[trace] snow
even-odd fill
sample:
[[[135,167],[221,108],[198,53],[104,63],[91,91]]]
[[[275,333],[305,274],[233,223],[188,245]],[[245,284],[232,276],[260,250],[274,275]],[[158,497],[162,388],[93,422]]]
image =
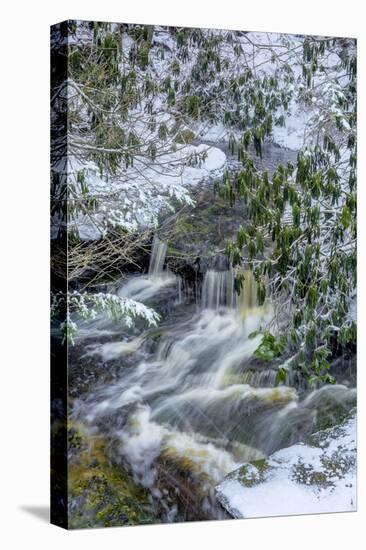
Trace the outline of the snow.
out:
[[[222,172],[225,167],[226,161],[226,156],[224,152],[217,148],[208,146],[203,144],[197,147],[197,153],[204,153],[208,154],[201,166],[201,169],[206,171],[208,175],[214,173]]]
[[[83,169],[90,195],[98,198],[98,208],[91,214],[75,213],[73,221],[68,227],[76,226],[81,240],[94,240],[102,237],[109,227],[122,227],[128,231],[157,226],[159,216],[163,210],[172,210],[175,203],[192,204],[190,189],[209,177],[220,177],[226,166],[226,157],[222,150],[212,146],[176,143],[178,134],[186,129],[177,123],[175,110],[168,106],[164,92],[153,97],[152,110],[156,125],[150,129],[149,117],[140,115],[146,111],[148,98],[142,97],[138,105],[130,108],[127,121],[117,122],[126,133],[133,132],[138,140],[145,145],[134,160],[134,165],[126,169],[121,163],[117,174],[106,178],[89,160],[88,144],[79,138],[76,143],[70,138],[68,155],[72,162],[67,165],[67,177],[70,184],[75,184],[75,173]],[[220,46],[220,57],[228,61],[228,68],[222,68],[220,78],[230,78],[233,72],[240,74],[243,69],[243,57],[247,66],[259,77],[275,76],[277,71],[289,60],[291,51],[301,51],[303,42],[301,37],[271,33],[260,33],[250,32],[244,35],[234,34],[235,41],[223,41]],[[167,28],[155,26],[149,60],[150,74],[155,81],[162,83],[171,72],[171,62],[176,59],[176,41]],[[274,126],[272,140],[278,144],[297,151],[303,144],[308,115],[291,99],[287,114],[281,106],[275,116],[285,115],[286,128]],[[198,139],[215,144],[228,141],[229,133],[236,133],[235,129],[226,127],[219,119],[216,123],[200,120],[192,121],[186,130],[193,130]],[[81,116],[88,120],[88,103],[81,85],[70,79],[66,85],[70,109],[78,109]],[[190,44],[190,59],[180,63],[179,80],[188,79],[197,61],[200,51],[199,47]],[[79,22],[76,37],[76,41],[87,42],[92,41],[92,32],[87,25]],[[122,33],[122,51],[129,52],[134,40],[126,33]],[[164,122],[169,133],[165,140],[159,139],[158,128]],[[153,161],[148,150],[150,144],[154,144],[159,152],[157,158]],[[218,120],[226,108],[226,97],[218,106]],[[219,35],[228,31],[202,29],[204,33]],[[283,93],[294,92],[295,86],[289,83],[283,88]],[[234,44],[242,49],[243,56],[238,58],[234,52]],[[213,79],[205,92],[209,95],[211,88],[217,87],[217,80]],[[294,73],[301,78],[301,66],[293,66]],[[208,157],[202,159],[204,152]],[[330,89],[329,94],[336,94]]]
[[[316,513],[356,511],[356,418],[355,415],[341,426],[318,432],[312,440],[316,446],[300,443],[274,453],[267,461],[265,473],[260,473],[256,465],[248,465],[245,472],[245,479],[251,483],[243,484],[240,480],[240,469],[232,473],[216,488],[218,499],[234,517],[247,518]]]
[[[136,318],[141,318],[150,326],[156,326],[161,317],[151,308],[142,303],[127,297],[120,297],[110,293],[93,293],[73,291],[68,293],[67,300],[68,311],[72,310],[80,318],[86,320],[105,320],[111,317],[115,322],[120,321],[128,327],[133,327]],[[64,299],[62,295],[54,297],[52,306],[55,313],[60,304]],[[75,328],[76,324],[69,322],[70,327]]]
[[[215,146],[201,145],[178,145],[176,151],[160,156],[158,162],[142,158],[135,161],[134,165],[115,178],[106,178],[102,176],[97,165],[91,161],[82,163],[72,154],[68,155],[67,164],[63,161],[54,167],[54,171],[66,178],[68,187],[72,186],[78,191],[77,173],[83,171],[88,189],[88,197],[97,197],[99,205],[97,211],[93,215],[78,213],[68,227],[77,226],[81,240],[98,240],[103,234],[107,224],[121,226],[130,231],[143,227],[156,226],[160,210],[170,208],[172,198],[182,203],[193,204],[189,189],[197,185],[205,179],[222,175],[227,163],[226,154]],[[69,193],[70,201],[74,197]]]
[[[204,141],[212,141],[216,143],[226,141],[228,138],[229,131],[222,122],[217,124],[214,124],[203,130],[200,134],[201,139]]]
[[[134,160],[134,166],[126,169],[121,165],[116,176],[107,178],[96,170],[92,174],[89,168],[89,144],[79,137],[74,143],[71,135],[68,154],[75,161],[75,155],[81,155],[80,168],[68,166],[68,178],[72,181],[76,170],[86,170],[86,180],[91,196],[98,196],[99,205],[92,215],[75,214],[72,225],[78,228],[81,240],[94,240],[103,236],[108,227],[122,227],[128,231],[135,231],[141,228],[157,226],[159,213],[165,209],[172,209],[175,202],[192,203],[189,189],[208,177],[219,177],[227,165],[225,154],[217,148],[206,145],[179,145],[175,131],[177,123],[175,110],[167,106],[165,92],[152,97],[152,111],[157,126],[152,129],[149,124],[149,117],[140,115],[146,111],[147,98],[143,97],[138,105],[130,108],[127,121],[120,122],[121,127],[126,133],[133,132],[139,141],[144,144],[140,153]],[[280,63],[286,60],[289,48],[302,47],[301,39],[291,36],[263,33],[250,33],[241,36],[236,34],[234,43],[229,40],[220,44],[220,57],[228,61],[230,67],[221,71],[221,78],[229,78],[233,71],[239,73],[243,70],[242,59],[234,53],[234,44],[242,48],[245,61],[259,76],[274,75]],[[149,60],[150,74],[155,81],[162,83],[171,72],[171,62],[176,59],[176,42],[167,28],[155,26]],[[221,122],[211,124],[203,120],[190,122],[194,132],[201,140],[216,143],[228,140],[229,129]],[[82,117],[88,120],[88,101],[81,85],[70,79],[67,84],[69,107],[77,109]],[[190,59],[180,63],[180,80],[188,79],[200,53],[199,47],[190,45]],[[297,148],[300,142],[296,132],[289,137],[280,128],[273,138],[288,147]],[[75,40],[86,43],[92,41],[92,32],[88,26],[79,22]],[[122,33],[122,51],[128,53],[133,43],[132,37]],[[166,140],[160,140],[157,129],[161,123],[165,123],[169,134]],[[159,152],[156,160],[152,160],[148,150],[149,144],[154,144]],[[204,33],[219,35],[228,31],[203,30]],[[194,164],[195,156],[206,153],[207,157]],[[214,78],[205,92],[209,95],[211,87],[218,86]],[[226,108],[226,98],[218,106],[219,112]],[[273,51],[277,51],[277,62],[272,59]],[[274,49],[265,47],[269,43],[274,43]],[[184,130],[179,122],[176,132]]]
[[[182,186],[186,188],[196,185],[209,176],[216,176],[222,174],[226,166],[226,157],[225,153],[216,147],[203,144],[197,146],[193,145],[180,146],[177,151],[163,155],[159,160],[159,164],[154,165],[150,160],[149,166],[144,171],[144,179],[152,180],[156,179],[162,189],[174,188],[174,186]],[[156,174],[159,167],[160,173]],[[165,168],[161,169],[161,163]],[[134,172],[132,168],[131,174]],[[136,166],[139,166],[137,161]]]
[[[305,143],[305,133],[307,124],[310,116],[309,112],[307,112],[293,104],[294,102],[290,106],[290,111],[286,119],[286,126],[282,127],[278,126],[274,126],[273,131],[272,138],[274,142],[283,147],[296,151],[302,148]]]
[[[349,320],[352,321],[357,322],[357,298],[356,294],[352,296],[351,295],[351,299],[349,307]]]

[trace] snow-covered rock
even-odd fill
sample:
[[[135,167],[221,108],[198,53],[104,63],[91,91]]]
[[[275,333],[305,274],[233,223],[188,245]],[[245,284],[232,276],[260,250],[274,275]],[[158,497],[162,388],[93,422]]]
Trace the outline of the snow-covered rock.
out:
[[[283,147],[296,151],[302,148],[306,142],[306,132],[307,124],[310,118],[310,111],[306,111],[296,105],[292,100],[286,121],[286,126],[282,127],[278,126],[274,127],[272,136],[273,142]]]
[[[245,464],[228,475],[216,488],[216,494],[219,501],[234,518],[247,518],[316,513],[344,512],[356,510],[356,416],[354,415],[338,426],[318,432],[309,437],[306,443],[300,443],[276,452],[267,459]]]
[[[202,144],[196,145],[178,145],[176,150],[161,156],[158,163],[146,158],[136,160],[134,166],[124,170],[116,176],[107,178],[101,174],[97,165],[91,161],[82,163],[74,156],[70,154],[53,168],[65,181],[70,189],[74,189],[73,193],[69,192],[69,202],[82,196],[77,175],[82,172],[88,189],[87,195],[98,199],[98,206],[93,215],[80,213],[74,214],[74,218],[69,224],[69,230],[76,226],[81,240],[96,240],[102,237],[108,224],[123,227],[129,231],[135,231],[143,227],[152,227],[156,226],[160,212],[165,209],[172,209],[172,200],[193,205],[190,190],[205,180],[221,176],[227,165],[227,158],[224,152],[212,145]],[[55,223],[54,236],[57,235],[58,227]]]

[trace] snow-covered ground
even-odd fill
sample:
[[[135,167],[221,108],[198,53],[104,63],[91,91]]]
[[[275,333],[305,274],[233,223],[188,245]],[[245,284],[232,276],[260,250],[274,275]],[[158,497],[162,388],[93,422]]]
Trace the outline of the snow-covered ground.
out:
[[[90,161],[83,164],[73,156],[69,155],[66,168],[59,167],[59,173],[63,173],[68,179],[70,185],[77,185],[76,181],[78,172],[84,171],[90,196],[97,198],[99,204],[97,213],[92,216],[79,214],[74,221],[78,228],[80,238],[84,240],[91,240],[101,238],[105,229],[107,220],[109,225],[118,225],[132,231],[142,228],[156,225],[159,213],[165,208],[170,208],[172,198],[181,203],[193,204],[190,193],[190,189],[209,177],[217,177],[223,174],[227,160],[225,153],[216,147],[201,144],[197,146],[193,145],[186,145],[182,146],[172,153],[168,153],[159,158],[159,162],[136,160],[133,167],[125,170],[123,174],[109,180],[102,176],[98,167],[94,162]],[[69,194],[70,201],[73,195]]]
[[[274,127],[272,137],[274,142],[283,147],[296,151],[304,147],[306,140],[306,126],[310,117],[310,113],[297,105],[293,100],[290,106],[290,110],[286,122],[286,126],[282,127],[278,126]]]
[[[343,512],[356,510],[356,415],[340,425],[317,433],[310,437],[307,444],[300,443],[276,452],[266,460],[244,465],[230,474],[216,487],[217,498],[234,518],[248,518],[315,513]]]
[[[214,123],[200,118],[196,121],[192,120],[189,129],[180,123],[181,116],[177,110],[167,104],[166,94],[163,90],[153,97],[150,107],[155,121],[154,128],[150,127],[151,120],[146,114],[148,98],[143,97],[138,105],[131,107],[127,121],[115,121],[127,135],[133,133],[138,141],[144,145],[131,166],[127,168],[121,163],[115,175],[106,177],[88,157],[90,144],[81,136],[70,136],[69,143],[67,177],[76,190],[80,188],[76,172],[85,171],[85,180],[89,196],[98,198],[98,205],[92,214],[79,212],[69,227],[76,226],[82,240],[99,239],[108,227],[117,226],[130,231],[157,225],[159,213],[177,202],[188,203],[192,202],[190,188],[209,176],[216,177],[221,175],[226,165],[225,153],[213,146],[195,145],[180,140],[178,134],[188,130],[197,141],[216,143],[228,141],[229,134],[236,131],[220,122]],[[273,77],[281,66],[289,60],[290,53],[302,48],[302,39],[294,36],[263,33],[249,33],[241,35],[237,33],[222,43],[219,50],[221,59],[228,63],[227,68],[221,67],[220,78],[227,79],[237,76],[247,67],[260,77]],[[172,61],[176,62],[177,44],[168,28],[155,26],[149,58],[149,74],[156,83],[164,83],[167,77],[172,78]],[[297,149],[303,144],[304,130],[304,113],[299,111],[295,102],[290,102],[286,128],[274,126],[273,140],[282,146]],[[66,90],[71,111],[74,107],[83,119],[88,120],[90,103],[81,85],[70,78]],[[199,47],[190,45],[190,59],[180,63],[179,78],[182,82],[189,77],[201,52]],[[75,37],[75,44],[92,42],[93,33],[87,25],[79,24]],[[128,52],[134,45],[133,39],[126,33],[122,33],[122,52]],[[157,129],[164,124],[169,135],[161,139]],[[229,97],[223,97],[218,109],[225,110]],[[156,159],[148,153],[151,146],[156,147],[158,152]],[[242,57],[236,57],[235,47],[242,48]],[[208,85],[209,88],[217,86],[214,78]],[[225,31],[203,31],[219,35]],[[279,107],[278,115],[286,115],[283,109]],[[206,158],[202,159],[202,153],[206,153]]]
[[[219,176],[223,171],[226,161],[224,153],[214,146],[190,144],[192,140],[214,143],[228,142],[230,133],[241,139],[242,131],[224,122],[224,112],[233,108],[230,87],[226,89],[222,97],[217,96],[217,121],[200,115],[189,120],[183,120],[180,104],[186,96],[181,92],[177,92],[176,102],[167,102],[166,79],[184,82],[191,79],[193,69],[197,70],[197,61],[203,50],[194,42],[189,44],[189,56],[183,61],[178,56],[177,36],[168,28],[155,26],[152,34],[148,70],[137,78],[139,93],[143,88],[146,74],[159,88],[159,92],[152,96],[141,94],[138,104],[130,106],[127,119],[114,118],[114,124],[129,136],[133,134],[142,149],[135,155],[133,166],[126,167],[122,160],[113,176],[107,178],[90,169],[89,154],[93,148],[84,136],[84,132],[71,134],[68,144],[70,158],[78,158],[81,166],[68,167],[68,178],[75,178],[76,171],[85,170],[90,195],[98,198],[98,205],[92,214],[78,215],[71,226],[77,225],[81,239],[98,239],[108,227],[122,227],[129,231],[157,225],[159,213],[165,208],[172,208],[174,203],[191,203],[190,187],[200,182],[207,176]],[[221,63],[216,76],[202,84],[205,93],[208,97],[217,88],[219,79],[229,81],[234,77],[239,79],[247,69],[260,79],[278,79],[278,89],[273,94],[287,99],[273,111],[273,130],[270,139],[281,146],[297,150],[309,143],[308,128],[315,121],[321,121],[327,108],[334,104],[342,92],[340,84],[329,82],[324,86],[322,73],[314,79],[313,95],[305,107],[300,101],[303,85],[302,69],[304,37],[274,33],[236,32],[203,29],[204,35],[216,37],[227,34],[217,50]],[[91,101],[81,83],[69,78],[66,91],[70,108],[76,110],[84,123],[88,124]],[[135,47],[134,38],[124,31],[121,35],[121,49],[124,54],[121,70],[126,74],[130,63],[128,54]],[[70,42],[70,47],[80,43],[86,44],[93,41],[93,33],[89,25],[79,23],[76,33]],[[191,160],[203,153],[207,148],[207,158],[194,164]],[[178,136],[185,132],[191,133],[190,139],[181,141]],[[241,87],[239,97],[250,86],[250,82]],[[166,135],[162,138],[159,131],[163,125]],[[173,64],[178,65],[178,74],[172,70]],[[340,117],[339,110],[334,109],[334,117]],[[199,92],[201,84],[195,81],[194,85]],[[249,111],[250,119],[255,108],[251,105]],[[80,193],[79,182],[74,181],[75,187]],[[152,147],[156,149],[156,157],[150,153]],[[283,119],[284,126],[278,125],[278,119]],[[288,72],[294,76],[288,81]],[[118,30],[118,26],[112,26],[112,30]]]

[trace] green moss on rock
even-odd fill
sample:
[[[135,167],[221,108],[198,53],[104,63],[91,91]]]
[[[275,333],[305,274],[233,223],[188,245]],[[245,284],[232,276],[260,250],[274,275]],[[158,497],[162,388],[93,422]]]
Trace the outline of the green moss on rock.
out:
[[[233,477],[239,481],[243,486],[248,487],[252,487],[261,483],[265,480],[268,473],[271,468],[268,463],[267,459],[260,459],[243,465],[239,469],[235,471],[235,475]]]
[[[175,137],[175,142],[182,144],[187,144],[192,143],[192,142],[196,137],[196,136],[193,131],[187,128],[188,129],[183,129],[178,132],[177,133]]]
[[[70,455],[68,473],[68,490],[69,528],[74,529],[126,525],[132,525],[156,522],[148,498],[148,493],[134,482],[127,471],[121,467],[111,464],[106,453],[106,443],[102,438],[89,436],[80,425],[72,425],[69,429],[69,445]]]

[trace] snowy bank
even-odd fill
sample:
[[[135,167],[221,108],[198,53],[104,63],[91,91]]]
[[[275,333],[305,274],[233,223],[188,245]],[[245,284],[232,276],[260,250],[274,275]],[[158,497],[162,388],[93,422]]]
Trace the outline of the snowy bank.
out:
[[[315,513],[343,512],[356,510],[356,417],[355,415],[340,425],[314,434],[308,438],[307,443],[300,443],[276,452],[267,459],[245,464],[228,475],[216,488],[216,494],[219,501],[234,518],[248,518]]]
[[[74,222],[69,224],[69,227],[76,226],[81,240],[95,240],[101,238],[108,226],[120,226],[129,231],[136,231],[142,228],[157,226],[159,214],[164,210],[173,210],[172,202],[192,204],[191,190],[202,182],[211,178],[217,178],[223,174],[227,164],[226,154],[218,148],[205,144],[195,145],[188,144],[177,146],[175,151],[161,155],[157,161],[145,158],[136,159],[133,167],[120,170],[117,176],[107,178],[101,174],[97,165],[92,161],[81,163],[75,156],[69,155],[66,161],[53,169],[68,180],[68,185],[79,189],[78,173],[83,172],[88,189],[88,196],[98,198],[98,206],[92,215],[79,213],[74,216]]]

